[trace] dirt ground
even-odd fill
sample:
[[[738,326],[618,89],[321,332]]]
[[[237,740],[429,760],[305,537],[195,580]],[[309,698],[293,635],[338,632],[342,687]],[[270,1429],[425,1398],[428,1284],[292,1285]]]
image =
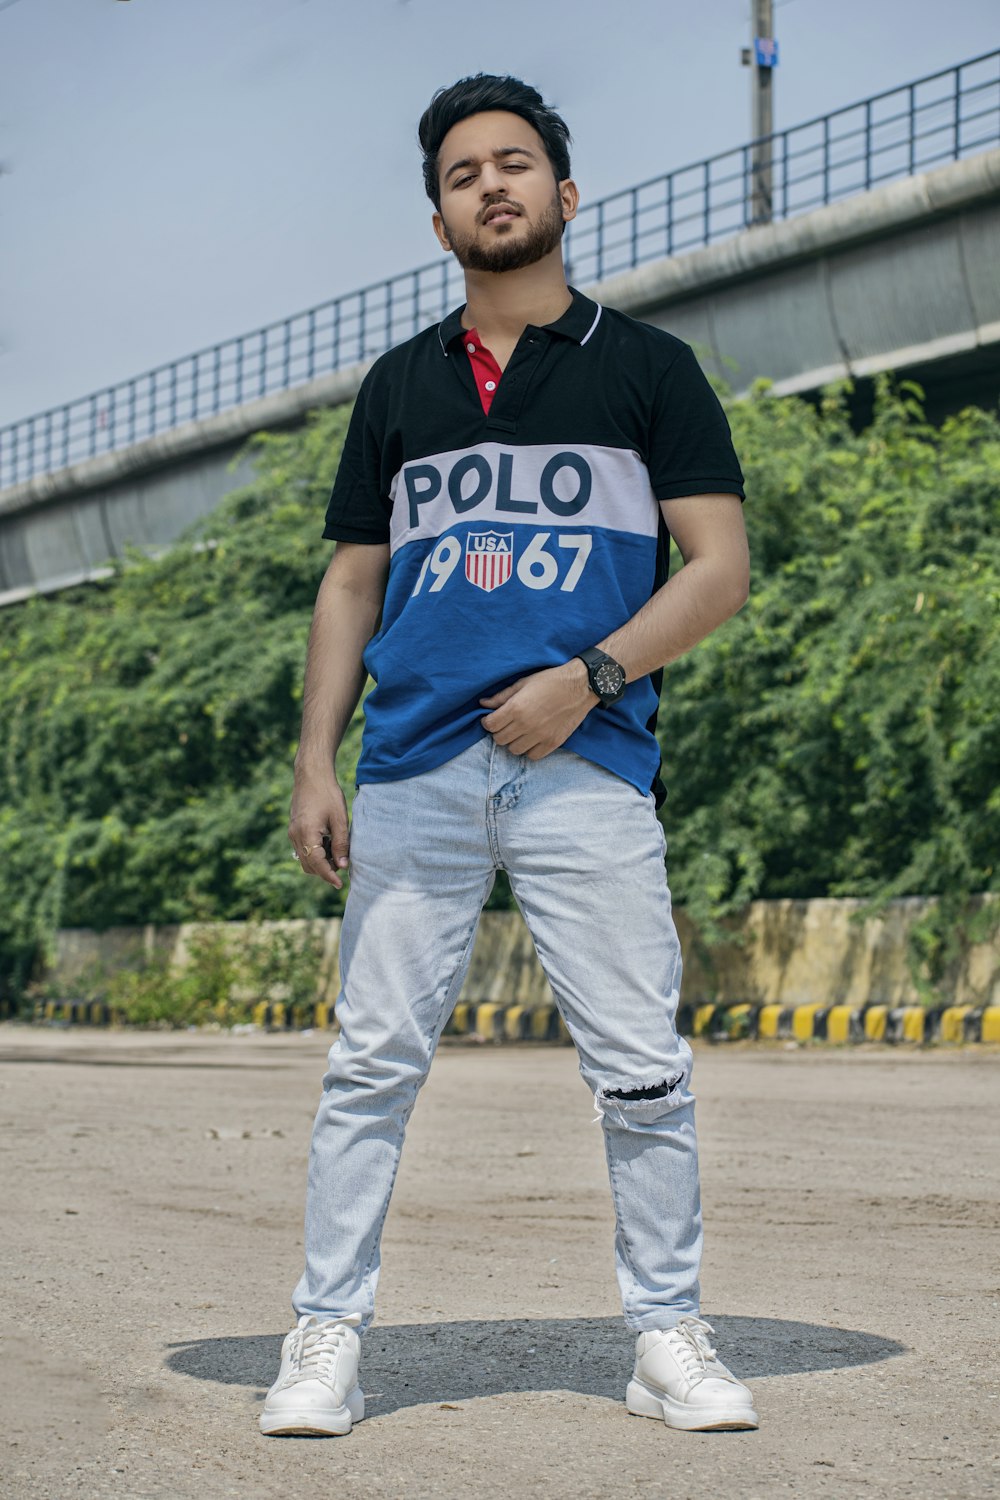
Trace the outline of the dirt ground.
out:
[[[626,1414],[623,1398],[634,1346],[622,1320],[611,1256],[613,1224],[600,1131],[571,1048],[443,1044],[413,1116],[385,1233],[378,1316],[362,1347],[369,1416],[345,1439],[263,1439],[256,1425],[262,1396],[273,1378],[300,1268],[306,1155],[329,1035],[105,1034],[0,1025],[4,1293],[0,1486],[5,1497],[199,1497],[538,1497],[542,1500],[796,1496],[978,1497],[1000,1493],[1000,1050],[905,1052],[752,1044],[697,1048],[695,1073],[705,1215],[704,1314],[714,1325],[722,1357],[753,1386],[762,1420],[759,1432],[687,1434]]]

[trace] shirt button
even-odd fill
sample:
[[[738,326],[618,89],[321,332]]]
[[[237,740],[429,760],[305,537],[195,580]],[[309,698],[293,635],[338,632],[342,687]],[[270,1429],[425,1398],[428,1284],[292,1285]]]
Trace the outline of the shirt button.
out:
[[[496,387],[496,382],[492,380],[485,381],[485,389],[490,392],[495,391]]]
[[[467,350],[470,354],[474,354],[476,351],[476,346],[472,343],[467,344]]]

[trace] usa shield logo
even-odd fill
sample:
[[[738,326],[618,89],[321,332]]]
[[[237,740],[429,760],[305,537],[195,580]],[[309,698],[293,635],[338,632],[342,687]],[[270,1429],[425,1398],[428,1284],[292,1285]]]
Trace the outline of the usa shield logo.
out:
[[[465,574],[468,581],[488,593],[507,581],[511,577],[514,551],[514,531],[501,532],[493,530],[470,532],[467,536],[465,558]]]

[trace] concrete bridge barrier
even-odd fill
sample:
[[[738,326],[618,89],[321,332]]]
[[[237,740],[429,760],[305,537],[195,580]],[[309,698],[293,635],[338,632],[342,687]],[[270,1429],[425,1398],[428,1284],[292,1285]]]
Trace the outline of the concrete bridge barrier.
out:
[[[953,407],[957,399],[996,403],[1000,388],[1000,150],[995,148],[694,250],[643,265],[587,288],[592,296],[688,340],[739,395],[761,376],[772,380],[777,394],[807,393],[838,377],[862,378],[890,369],[913,376]],[[0,490],[0,605],[104,576],[110,559],[123,554],[126,544],[161,550],[253,476],[251,463],[231,464],[251,433],[300,425],[311,410],[353,400],[370,360]]]

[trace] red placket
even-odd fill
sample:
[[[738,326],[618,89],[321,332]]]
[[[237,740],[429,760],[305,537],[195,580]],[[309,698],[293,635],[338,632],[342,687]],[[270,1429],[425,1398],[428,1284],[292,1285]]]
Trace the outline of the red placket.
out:
[[[484,413],[488,414],[502,374],[500,367],[491,352],[482,345],[477,329],[473,328],[462,331],[463,344],[469,359]]]

